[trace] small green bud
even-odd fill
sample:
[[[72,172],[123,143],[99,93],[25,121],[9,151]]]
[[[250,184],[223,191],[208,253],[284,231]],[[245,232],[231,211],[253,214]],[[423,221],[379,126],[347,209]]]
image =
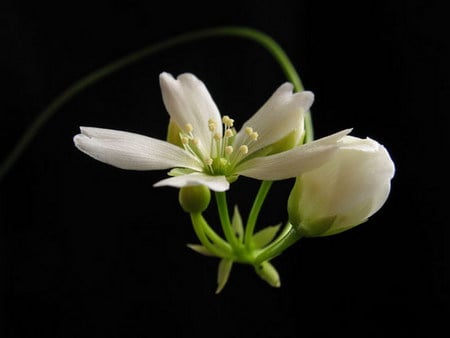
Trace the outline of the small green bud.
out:
[[[184,211],[191,213],[199,213],[205,211],[209,204],[211,196],[210,191],[206,186],[202,185],[197,185],[193,186],[189,186],[183,187],[179,190],[179,202]]]

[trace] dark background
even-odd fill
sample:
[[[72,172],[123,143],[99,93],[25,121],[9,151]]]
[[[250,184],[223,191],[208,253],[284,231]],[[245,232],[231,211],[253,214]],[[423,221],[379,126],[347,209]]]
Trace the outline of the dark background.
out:
[[[164,172],[126,172],[97,162],[77,151],[71,142],[80,125],[120,129],[165,138],[167,119],[158,84],[158,74],[164,70],[173,73],[192,72],[205,82],[223,114],[233,115],[238,124],[250,116],[285,79],[277,64],[261,47],[251,42],[230,38],[209,39],[164,51],[117,73],[85,91],[62,107],[40,132],[0,184],[1,268],[1,337],[299,337],[446,337],[450,330],[444,322],[449,310],[449,239],[448,194],[442,196],[447,179],[449,90],[447,15],[441,1],[365,1],[361,4],[314,1],[243,1],[235,3],[184,4],[135,1],[51,6],[36,2],[5,1],[1,13],[1,78],[0,135],[1,159],[5,157],[25,129],[54,97],[81,77],[107,63],[147,45],[193,29],[232,24],[250,26],[271,35],[288,52],[306,87],[317,95],[312,111],[317,138],[351,126],[355,136],[375,138],[389,149],[397,168],[388,202],[368,222],[348,232],[330,238],[304,239],[273,261],[282,276],[282,288],[269,288],[248,266],[236,266],[223,293],[214,295],[217,259],[203,257],[188,250],[184,244],[196,241],[188,217],[178,205],[176,189],[151,187],[153,183],[165,176]],[[265,206],[259,227],[286,221],[285,204],[292,180],[275,184]],[[242,177],[231,189],[230,206],[238,202],[244,217],[258,185]]]

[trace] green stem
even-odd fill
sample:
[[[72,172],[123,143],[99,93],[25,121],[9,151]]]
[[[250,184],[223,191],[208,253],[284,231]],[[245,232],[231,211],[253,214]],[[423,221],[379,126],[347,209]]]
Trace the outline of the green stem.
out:
[[[0,181],[4,178],[26,148],[31,142],[38,132],[53,115],[68,101],[88,87],[98,82],[104,78],[148,56],[173,47],[202,39],[218,37],[235,37],[247,39],[256,42],[266,49],[274,58],[278,63],[288,80],[293,83],[295,90],[299,91],[303,90],[303,86],[294,66],[282,48],[269,36],[257,30],[251,28],[234,26],[227,26],[194,31],[183,34],[170,38],[165,41],[147,46],[142,49],[117,60],[89,74],[77,81],[55,98],[38,116],[26,130],[10,152],[0,166]],[[313,131],[310,113],[305,116],[306,140],[313,140]]]
[[[224,251],[230,254],[231,254],[232,250],[230,245],[210,227],[208,223],[205,219],[201,213],[199,216],[195,216],[197,221],[202,227],[204,232],[209,239],[218,247]]]
[[[261,184],[249,215],[245,229],[244,242],[248,249],[251,245],[251,241],[257,220],[259,214],[264,201],[272,185],[272,181],[263,181]]]
[[[291,228],[289,232],[283,237],[279,240],[275,241],[263,250],[257,255],[253,264],[257,265],[264,261],[270,260],[279,255],[285,250],[291,246],[303,237],[301,233],[292,228]]]
[[[206,248],[212,253],[220,257],[229,257],[232,252],[230,246],[223,246],[220,241],[213,244],[208,238],[205,233],[205,224],[206,222],[203,217],[201,213],[191,213],[190,215],[194,230],[198,238],[202,245]]]
[[[239,252],[241,248],[241,244],[238,240],[234,232],[231,224],[225,192],[215,192],[216,201],[220,220],[225,237],[235,252]]]

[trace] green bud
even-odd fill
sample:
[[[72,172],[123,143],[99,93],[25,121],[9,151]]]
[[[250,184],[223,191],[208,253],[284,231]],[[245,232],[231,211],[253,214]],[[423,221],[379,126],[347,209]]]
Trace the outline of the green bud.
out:
[[[205,211],[209,204],[211,196],[210,191],[206,186],[202,185],[197,185],[193,186],[189,186],[183,187],[179,190],[179,202],[184,211],[191,213],[199,213]]]

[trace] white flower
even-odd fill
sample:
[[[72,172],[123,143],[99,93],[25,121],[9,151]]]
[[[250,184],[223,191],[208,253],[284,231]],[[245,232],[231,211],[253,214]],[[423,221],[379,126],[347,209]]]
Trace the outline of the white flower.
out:
[[[340,148],[327,163],[320,167],[298,177],[289,199],[288,207],[290,222],[307,236],[326,236],[340,233],[366,221],[371,216],[380,209],[387,199],[390,192],[390,184],[395,172],[394,164],[387,150],[380,144],[370,138],[362,139],[346,135],[340,142]]]
[[[295,132],[302,136],[304,114],[311,106],[314,94],[306,91],[293,94],[293,86],[289,83],[282,84],[263,106],[235,133],[234,120],[227,116],[221,116],[217,107],[202,81],[188,73],[180,75],[177,79],[167,73],[162,73],[159,78],[164,103],[172,121],[179,132],[179,146],[165,141],[128,132],[87,127],[81,127],[81,133],[73,137],[77,148],[99,161],[124,169],[133,170],[158,170],[174,168],[170,173],[173,177],[160,181],[154,185],[179,187],[197,185],[205,185],[216,191],[226,191],[229,187],[229,181],[240,175],[263,180],[277,180],[295,177],[319,166],[328,160],[337,148],[336,144],[349,130],[342,131],[316,141],[274,154],[270,146]]]

